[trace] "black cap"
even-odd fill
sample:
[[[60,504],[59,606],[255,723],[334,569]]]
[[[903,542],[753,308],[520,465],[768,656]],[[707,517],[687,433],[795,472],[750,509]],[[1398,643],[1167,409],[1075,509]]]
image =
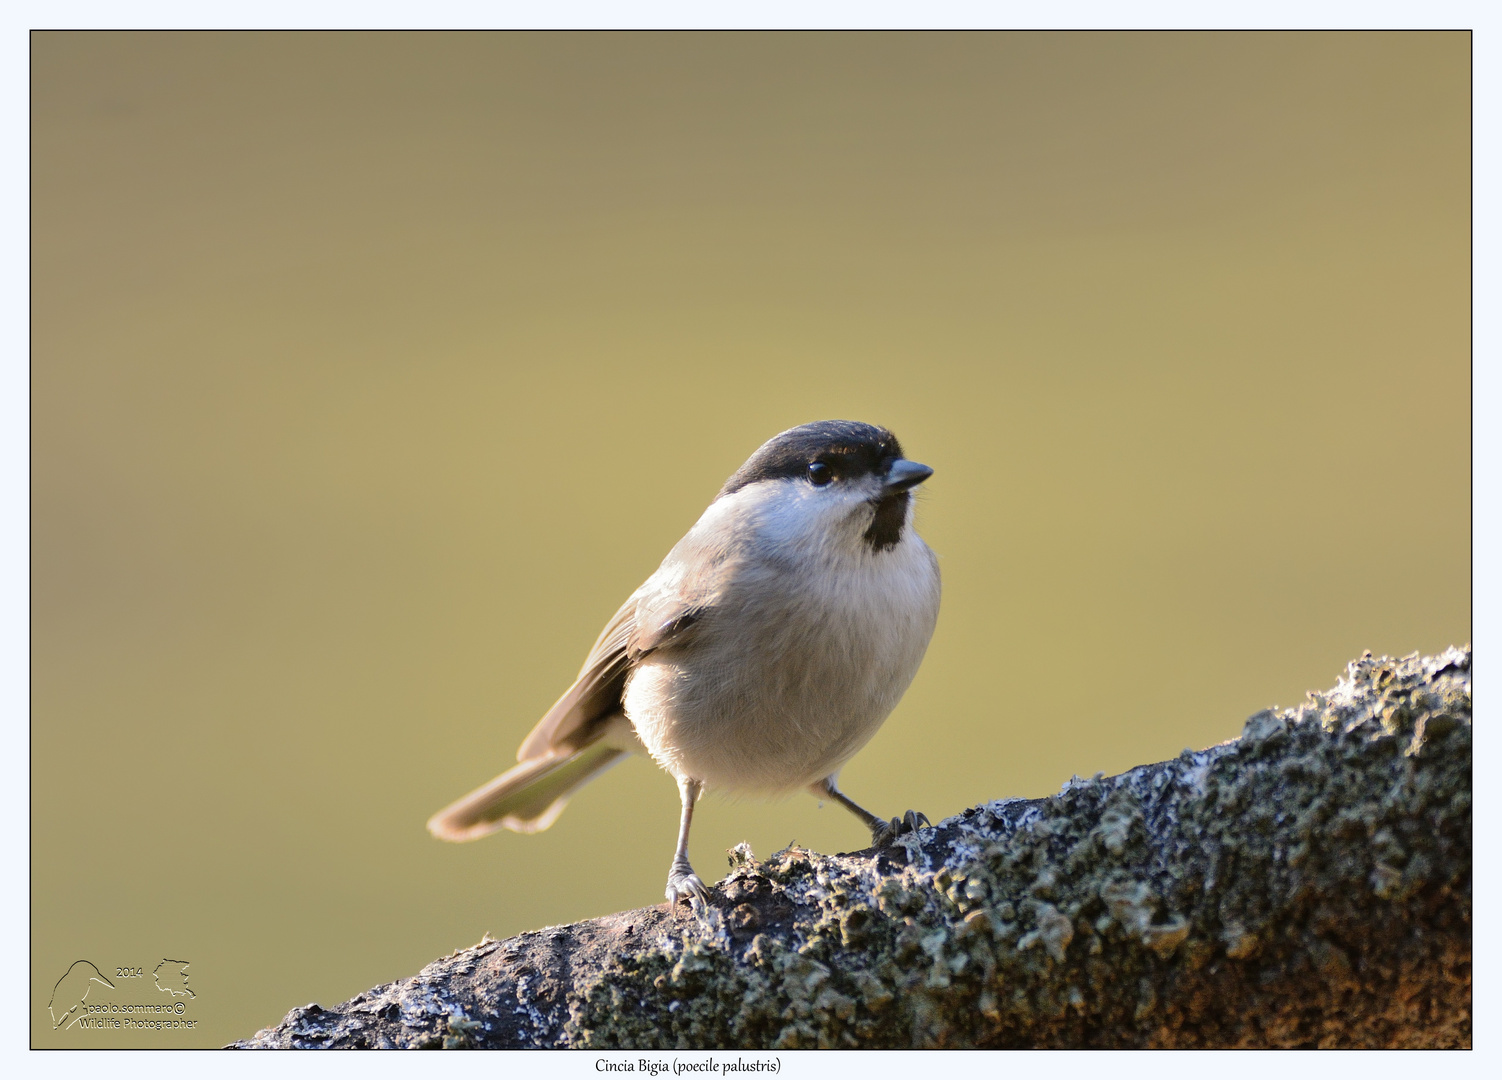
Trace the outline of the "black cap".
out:
[[[716,498],[722,497],[763,479],[806,478],[810,464],[820,463],[828,467],[835,477],[847,479],[868,475],[886,475],[893,461],[902,458],[902,449],[896,437],[888,429],[856,421],[827,420],[805,424],[782,432],[766,442],[728,479]]]

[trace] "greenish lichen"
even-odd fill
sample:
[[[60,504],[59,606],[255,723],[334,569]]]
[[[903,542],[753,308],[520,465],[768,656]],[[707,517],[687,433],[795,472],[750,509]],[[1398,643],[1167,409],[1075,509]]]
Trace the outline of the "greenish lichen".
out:
[[[829,857],[793,847],[759,862],[743,844],[731,852],[731,872],[698,915],[658,906],[482,943],[436,961],[414,977],[374,988],[330,1010],[308,1005],[238,1046],[297,1047],[458,1047],[1351,1046],[1468,1046],[1470,1042],[1471,752],[1470,653],[1453,649],[1436,658],[1361,658],[1336,688],[1293,710],[1265,710],[1248,719],[1240,739],[1108,778],[1072,779],[1054,798],[994,802],[909,836],[883,852]]]

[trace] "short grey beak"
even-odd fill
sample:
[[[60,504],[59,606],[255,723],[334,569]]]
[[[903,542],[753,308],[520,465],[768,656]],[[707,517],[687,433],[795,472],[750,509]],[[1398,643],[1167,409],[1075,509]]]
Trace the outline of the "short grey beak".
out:
[[[933,469],[925,465],[904,459],[897,459],[890,466],[885,482],[885,487],[888,492],[905,491],[921,483],[933,474]]]

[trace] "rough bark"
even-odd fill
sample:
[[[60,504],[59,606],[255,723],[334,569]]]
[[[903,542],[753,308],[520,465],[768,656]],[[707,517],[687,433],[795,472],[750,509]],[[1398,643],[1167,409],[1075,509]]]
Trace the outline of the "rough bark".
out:
[[[237,1047],[624,1047],[628,1048],[984,1046],[993,1047],[1469,1046],[1471,1041],[1471,658],[1468,646],[1436,656],[1355,660],[1338,686],[1295,709],[1254,714],[1239,739],[1112,777],[1070,781],[1057,796],[978,806],[885,850],[826,856],[793,847],[758,862],[743,844],[705,912],[652,907],[479,944],[436,961],[414,977],[375,988],[329,1010],[309,1004]]]

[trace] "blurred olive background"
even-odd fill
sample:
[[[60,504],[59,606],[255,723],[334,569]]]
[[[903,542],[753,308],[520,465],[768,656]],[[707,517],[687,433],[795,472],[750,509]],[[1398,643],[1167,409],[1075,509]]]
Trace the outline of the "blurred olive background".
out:
[[[841,416],[887,424],[935,474],[919,507],[919,529],[943,560],[945,604],[926,663],[897,713],[842,777],[852,797],[887,815],[916,806],[935,821],[990,798],[1048,794],[1073,774],[1112,773],[1235,736],[1249,713],[1330,685],[1359,652],[1433,651],[1469,639],[1469,36],[1465,34],[577,35],[43,34],[33,36],[33,418],[32,1035],[35,1045],[213,1045],[244,1036],[310,1000],[331,1004],[477,940],[659,902],[678,817],[675,785],[647,761],[630,761],[583,791],[550,832],[450,847],[423,831],[428,814],[509,765],[522,736],[568,684],[601,626],[762,440],[798,422]],[[50,1032],[51,984],[80,956],[104,966],[190,960],[194,1034]],[[851,850],[867,841],[853,817],[801,795],[777,804],[709,799],[696,820],[691,854],[707,879],[723,872],[725,848]]]

